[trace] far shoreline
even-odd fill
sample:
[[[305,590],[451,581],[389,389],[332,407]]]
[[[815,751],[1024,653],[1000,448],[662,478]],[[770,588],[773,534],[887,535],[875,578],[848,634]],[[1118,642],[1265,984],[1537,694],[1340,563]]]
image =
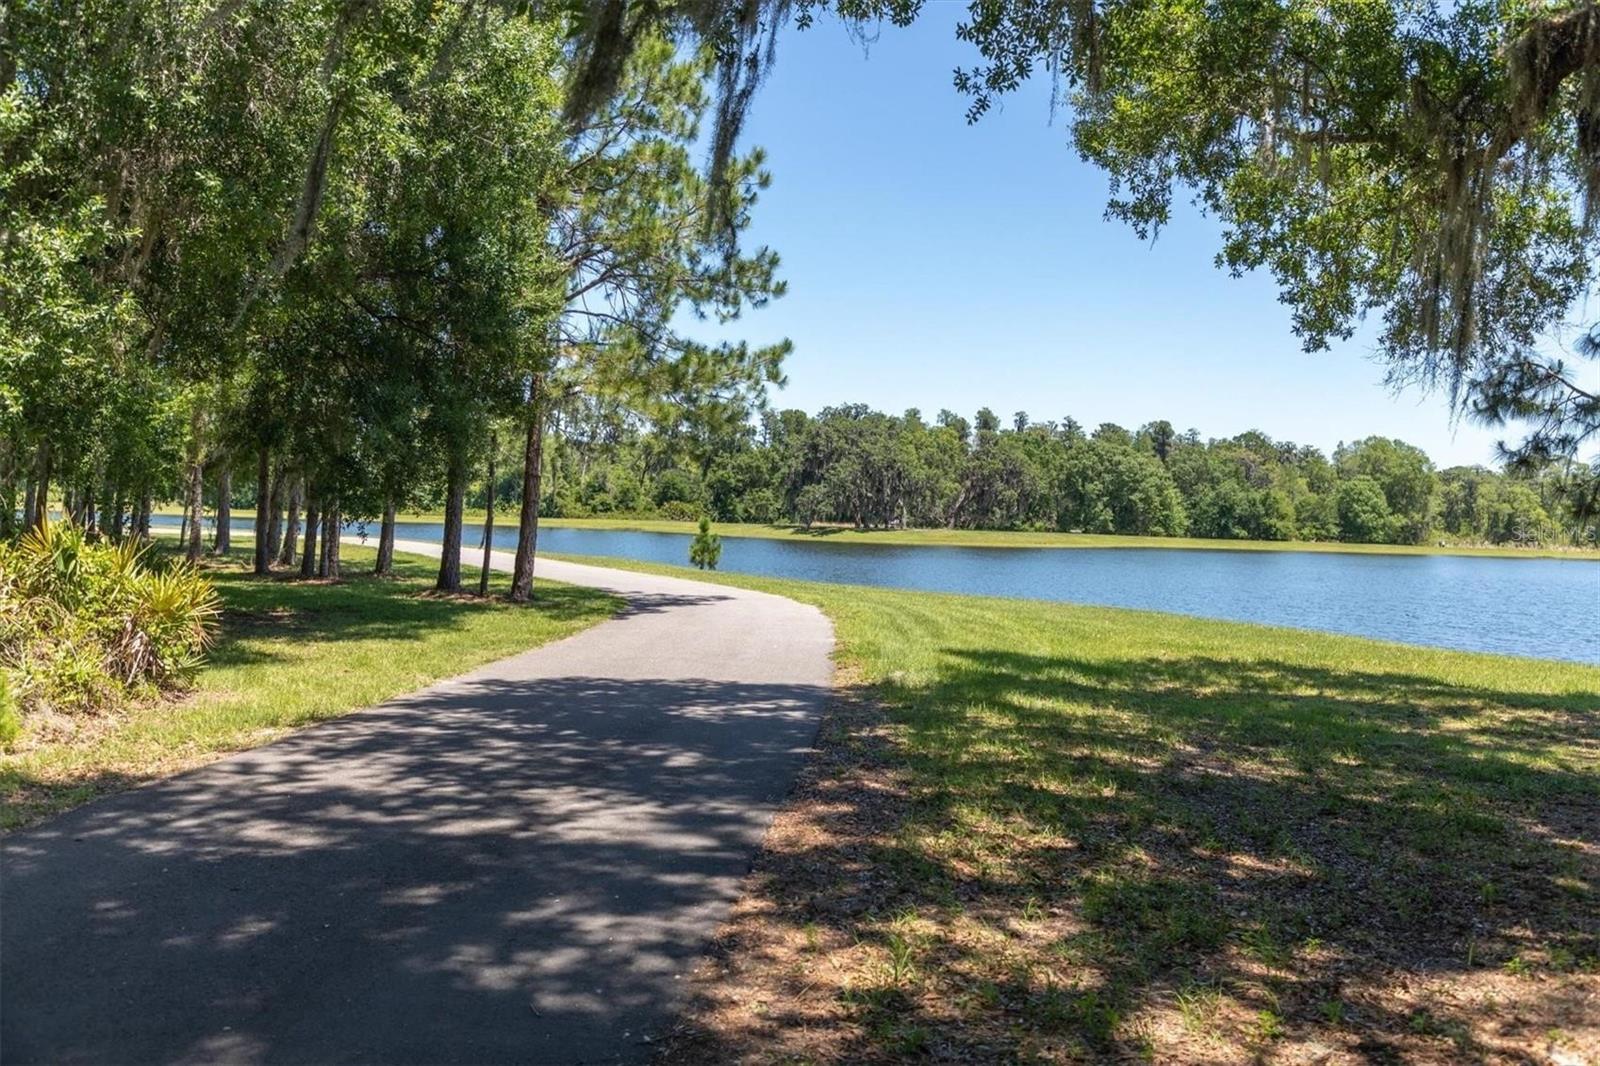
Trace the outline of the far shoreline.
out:
[[[834,545],[1019,549],[1145,549],[1282,552],[1419,556],[1443,556],[1600,561],[1600,549],[1552,546],[1529,547],[1443,544],[1404,545],[1319,541],[1268,541],[1005,530],[940,529],[861,530],[850,526],[818,523],[810,527],[786,524],[715,523],[715,532],[725,537],[797,541]],[[652,518],[588,518],[540,517],[540,527],[692,535],[697,530],[695,522]],[[397,522],[443,523],[443,512],[413,512],[397,514]],[[496,522],[514,527],[517,507],[496,508]],[[482,509],[468,509],[463,516],[465,526],[481,526],[485,517]],[[233,509],[234,521],[253,519],[254,509]],[[154,513],[179,518],[183,512],[175,507],[157,507]],[[208,526],[215,514],[206,514]],[[375,530],[377,521],[367,523]]]

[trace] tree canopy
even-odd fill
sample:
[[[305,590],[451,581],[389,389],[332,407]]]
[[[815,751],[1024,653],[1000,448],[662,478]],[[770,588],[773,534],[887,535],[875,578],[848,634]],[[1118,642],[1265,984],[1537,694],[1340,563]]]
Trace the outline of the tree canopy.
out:
[[[198,555],[206,500],[223,520],[234,498],[257,505],[256,569],[301,559],[301,573],[338,576],[340,528],[424,501],[444,501],[447,531],[439,587],[458,589],[462,503],[500,424],[516,423],[541,441],[551,392],[624,396],[662,420],[743,418],[780,373],[788,345],[696,344],[674,326],[681,310],[728,320],[783,293],[775,252],[739,249],[712,233],[741,231],[767,178],[759,150],[731,157],[712,181],[693,150],[712,101],[705,84],[715,62],[651,33],[636,37],[608,95],[580,117],[569,108],[581,22],[570,12],[476,0],[446,6],[363,0],[333,4],[242,0],[93,0],[87,4],[0,7],[0,521],[9,533],[19,506],[33,525],[60,499],[81,527],[113,537],[146,532],[155,500],[184,501],[189,555]],[[529,569],[540,494],[522,493]]]
[[[1108,170],[1114,184],[1108,212],[1147,236],[1168,220],[1175,197],[1190,197],[1224,224],[1217,264],[1234,272],[1270,270],[1307,349],[1321,349],[1375,317],[1394,382],[1445,386],[1459,408],[1492,423],[1517,422],[1528,434],[1512,451],[1530,462],[1580,455],[1600,435],[1600,394],[1579,365],[1598,354],[1592,323],[1567,345],[1562,329],[1594,279],[1596,194],[1600,187],[1600,7],[1591,2],[1320,0],[1074,0],[1062,3],[971,0],[956,34],[974,47],[978,62],[953,74],[974,121],[1036,74],[1052,79],[1081,155]],[[829,10],[851,25],[908,24],[922,14],[923,0],[708,0],[666,6],[632,0],[595,0],[583,31],[582,78],[596,96],[611,84],[615,63],[648,24],[710,40],[724,72],[714,159],[730,154],[744,108],[774,58],[775,33],[790,17],[805,25]]]

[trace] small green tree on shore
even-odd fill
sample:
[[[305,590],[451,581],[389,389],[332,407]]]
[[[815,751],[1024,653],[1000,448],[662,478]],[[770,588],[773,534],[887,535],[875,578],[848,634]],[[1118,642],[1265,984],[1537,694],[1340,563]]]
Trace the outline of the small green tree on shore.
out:
[[[692,564],[703,570],[716,568],[720,559],[721,545],[720,536],[711,532],[709,517],[703,516],[699,519],[698,532],[691,544],[689,556]]]

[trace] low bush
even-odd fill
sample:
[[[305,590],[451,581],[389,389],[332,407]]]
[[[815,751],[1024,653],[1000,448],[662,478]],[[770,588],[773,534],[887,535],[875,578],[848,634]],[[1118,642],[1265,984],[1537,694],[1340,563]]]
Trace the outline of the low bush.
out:
[[[112,709],[129,698],[183,685],[199,665],[212,637],[221,606],[211,583],[187,564],[154,565],[143,546],[130,542],[119,545],[88,542],[74,525],[48,522],[9,545],[0,544],[0,720],[0,744],[14,740],[21,722],[34,713],[80,714]]]

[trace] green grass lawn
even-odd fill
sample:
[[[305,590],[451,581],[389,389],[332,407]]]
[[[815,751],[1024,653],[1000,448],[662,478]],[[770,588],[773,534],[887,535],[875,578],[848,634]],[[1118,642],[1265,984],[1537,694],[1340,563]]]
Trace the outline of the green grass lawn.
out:
[[[437,563],[397,555],[395,579],[379,580],[368,575],[375,554],[369,549],[343,548],[347,579],[338,584],[255,578],[248,571],[246,553],[236,552],[234,560],[208,563],[225,606],[219,639],[189,694],[136,707],[115,718],[82,721],[79,730],[0,756],[0,826],[13,828],[95,797],[269,741],[292,729],[376,703],[478,665],[559,638],[609,617],[621,603],[597,591],[543,583],[533,607],[516,607],[498,599],[440,598],[429,595]],[[503,592],[508,577],[496,574],[490,590]]]
[[[844,692],[811,778],[772,836],[753,895],[744,902],[694,1019],[710,1034],[681,1057],[750,1054],[751,1061],[946,1056],[964,1061],[1195,1060],[1453,1061],[1571,1047],[1600,1052],[1600,970],[1600,667],[1427,649],[1340,636],[1112,609],[715,575],[711,579],[777,592],[821,607],[836,622]]]
[[[1533,548],[1477,545],[1395,545],[1322,542],[1232,540],[1022,531],[947,529],[861,530],[835,525],[798,526],[749,523],[717,523],[714,530],[723,536],[768,539],[796,539],[828,544],[882,544],[908,546],[943,546],[985,548],[1180,548],[1235,551],[1286,551],[1418,555],[1453,555],[1600,560],[1600,550],[1559,546]],[[695,534],[696,523],[644,518],[541,518],[542,527]],[[398,515],[398,521],[442,523],[443,513],[416,513]],[[497,525],[515,522],[515,508],[497,511]],[[466,523],[481,525],[484,517],[482,510],[466,512]],[[253,511],[233,511],[235,519],[251,518]],[[178,514],[170,507],[161,513]]]

